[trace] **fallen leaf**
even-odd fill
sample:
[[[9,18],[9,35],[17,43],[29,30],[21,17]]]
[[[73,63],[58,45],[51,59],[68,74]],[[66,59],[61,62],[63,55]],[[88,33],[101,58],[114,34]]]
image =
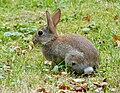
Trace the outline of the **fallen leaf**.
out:
[[[81,83],[85,82],[85,79],[83,78],[78,78],[76,79],[72,79],[72,81],[77,83]]]
[[[101,88],[105,91],[106,86],[108,86],[107,79],[105,78],[102,83],[96,82],[92,83],[97,87],[99,87],[94,91],[101,91]],[[95,92],[98,93],[100,92]]]
[[[106,78],[102,80],[104,81],[102,82],[107,82],[107,78]]]
[[[88,85],[89,84],[85,83],[80,86],[75,87],[74,90],[77,92],[86,92],[88,89]]]
[[[88,89],[88,84],[86,83],[82,84],[81,87],[85,88],[83,89]]]
[[[84,90],[80,85],[79,87],[75,87],[74,90],[77,92],[84,92]]]
[[[69,90],[60,90],[56,93],[77,93]]]
[[[45,89],[45,87],[44,89],[41,85],[39,88],[34,91],[34,93],[39,93],[37,92],[42,93],[47,93]]]
[[[113,37],[114,41],[120,40],[119,39],[119,37],[115,35]]]
[[[105,92],[106,87],[110,84],[107,83],[107,78],[106,78],[102,80],[104,81],[101,83],[101,85],[102,87]]]
[[[119,48],[120,46],[120,41],[119,37],[115,35],[114,37],[113,35],[113,38]]]
[[[80,86],[76,87],[73,89],[77,92],[86,92],[86,89],[84,87]]]
[[[66,90],[70,90],[70,87],[69,86],[61,85],[60,84],[59,89]]]
[[[107,86],[108,86],[108,83],[106,82],[102,82],[101,85],[102,87]]]
[[[97,82],[94,82],[93,84],[98,87],[101,87],[101,84]]]
[[[83,21],[90,22],[90,16],[86,16],[82,18]]]
[[[75,85],[76,85],[76,82],[72,81],[70,81],[70,84]]]
[[[58,72],[60,71],[56,72],[55,71],[54,75],[67,75],[67,72]]]

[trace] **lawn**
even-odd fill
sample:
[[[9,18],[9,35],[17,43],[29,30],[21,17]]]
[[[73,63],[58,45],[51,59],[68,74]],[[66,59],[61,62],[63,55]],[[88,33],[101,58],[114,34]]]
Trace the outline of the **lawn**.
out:
[[[120,89],[120,30],[120,4],[119,0],[0,0],[0,93],[34,93],[42,91],[45,93],[45,91],[48,93],[75,93],[78,91],[83,91],[89,93],[119,93]],[[59,65],[55,66],[54,69],[51,69],[51,65],[46,60],[42,54],[40,46],[35,47],[32,42],[32,37],[35,32],[40,28],[46,24],[45,11],[48,10],[52,14],[59,6],[62,11],[61,20],[59,24],[58,23],[58,28],[59,34],[63,34],[72,33],[80,34],[89,39],[96,47],[99,52],[99,65],[94,74],[89,76],[76,75],[71,73],[65,69],[58,71]],[[77,87],[82,89],[77,89]],[[78,81],[75,80],[78,79]]]

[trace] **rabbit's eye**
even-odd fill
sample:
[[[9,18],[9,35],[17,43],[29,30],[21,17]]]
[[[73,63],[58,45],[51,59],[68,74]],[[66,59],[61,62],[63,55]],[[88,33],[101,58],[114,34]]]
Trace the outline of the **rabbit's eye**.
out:
[[[72,66],[76,65],[76,63],[72,63]]]
[[[38,30],[38,35],[42,35],[43,33],[44,32],[40,30],[39,32]]]

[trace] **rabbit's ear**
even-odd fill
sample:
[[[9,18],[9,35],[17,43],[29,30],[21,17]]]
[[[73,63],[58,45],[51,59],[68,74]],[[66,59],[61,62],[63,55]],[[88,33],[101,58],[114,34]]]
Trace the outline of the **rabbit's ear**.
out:
[[[61,9],[58,8],[54,14],[53,14],[52,18],[54,26],[55,26],[59,23],[61,14]]]
[[[57,34],[56,29],[54,25],[51,17],[50,18],[50,14],[47,10],[46,12],[46,16],[47,22],[48,27],[52,33]]]

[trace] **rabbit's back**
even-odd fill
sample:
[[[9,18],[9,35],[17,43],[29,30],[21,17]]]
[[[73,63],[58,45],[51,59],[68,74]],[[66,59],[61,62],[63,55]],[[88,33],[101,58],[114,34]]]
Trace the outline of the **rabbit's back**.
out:
[[[47,45],[42,47],[43,53],[43,54],[47,59],[52,61],[60,63],[58,62],[61,61],[65,59],[65,55],[69,52],[75,50],[76,50],[83,53],[84,54],[84,58],[88,61],[88,64],[92,66],[97,64],[98,60],[98,55],[97,51],[92,43],[88,40],[82,36],[77,34],[65,34],[67,35],[59,36],[56,40],[49,42],[49,44]],[[94,61],[94,65],[93,63]]]

